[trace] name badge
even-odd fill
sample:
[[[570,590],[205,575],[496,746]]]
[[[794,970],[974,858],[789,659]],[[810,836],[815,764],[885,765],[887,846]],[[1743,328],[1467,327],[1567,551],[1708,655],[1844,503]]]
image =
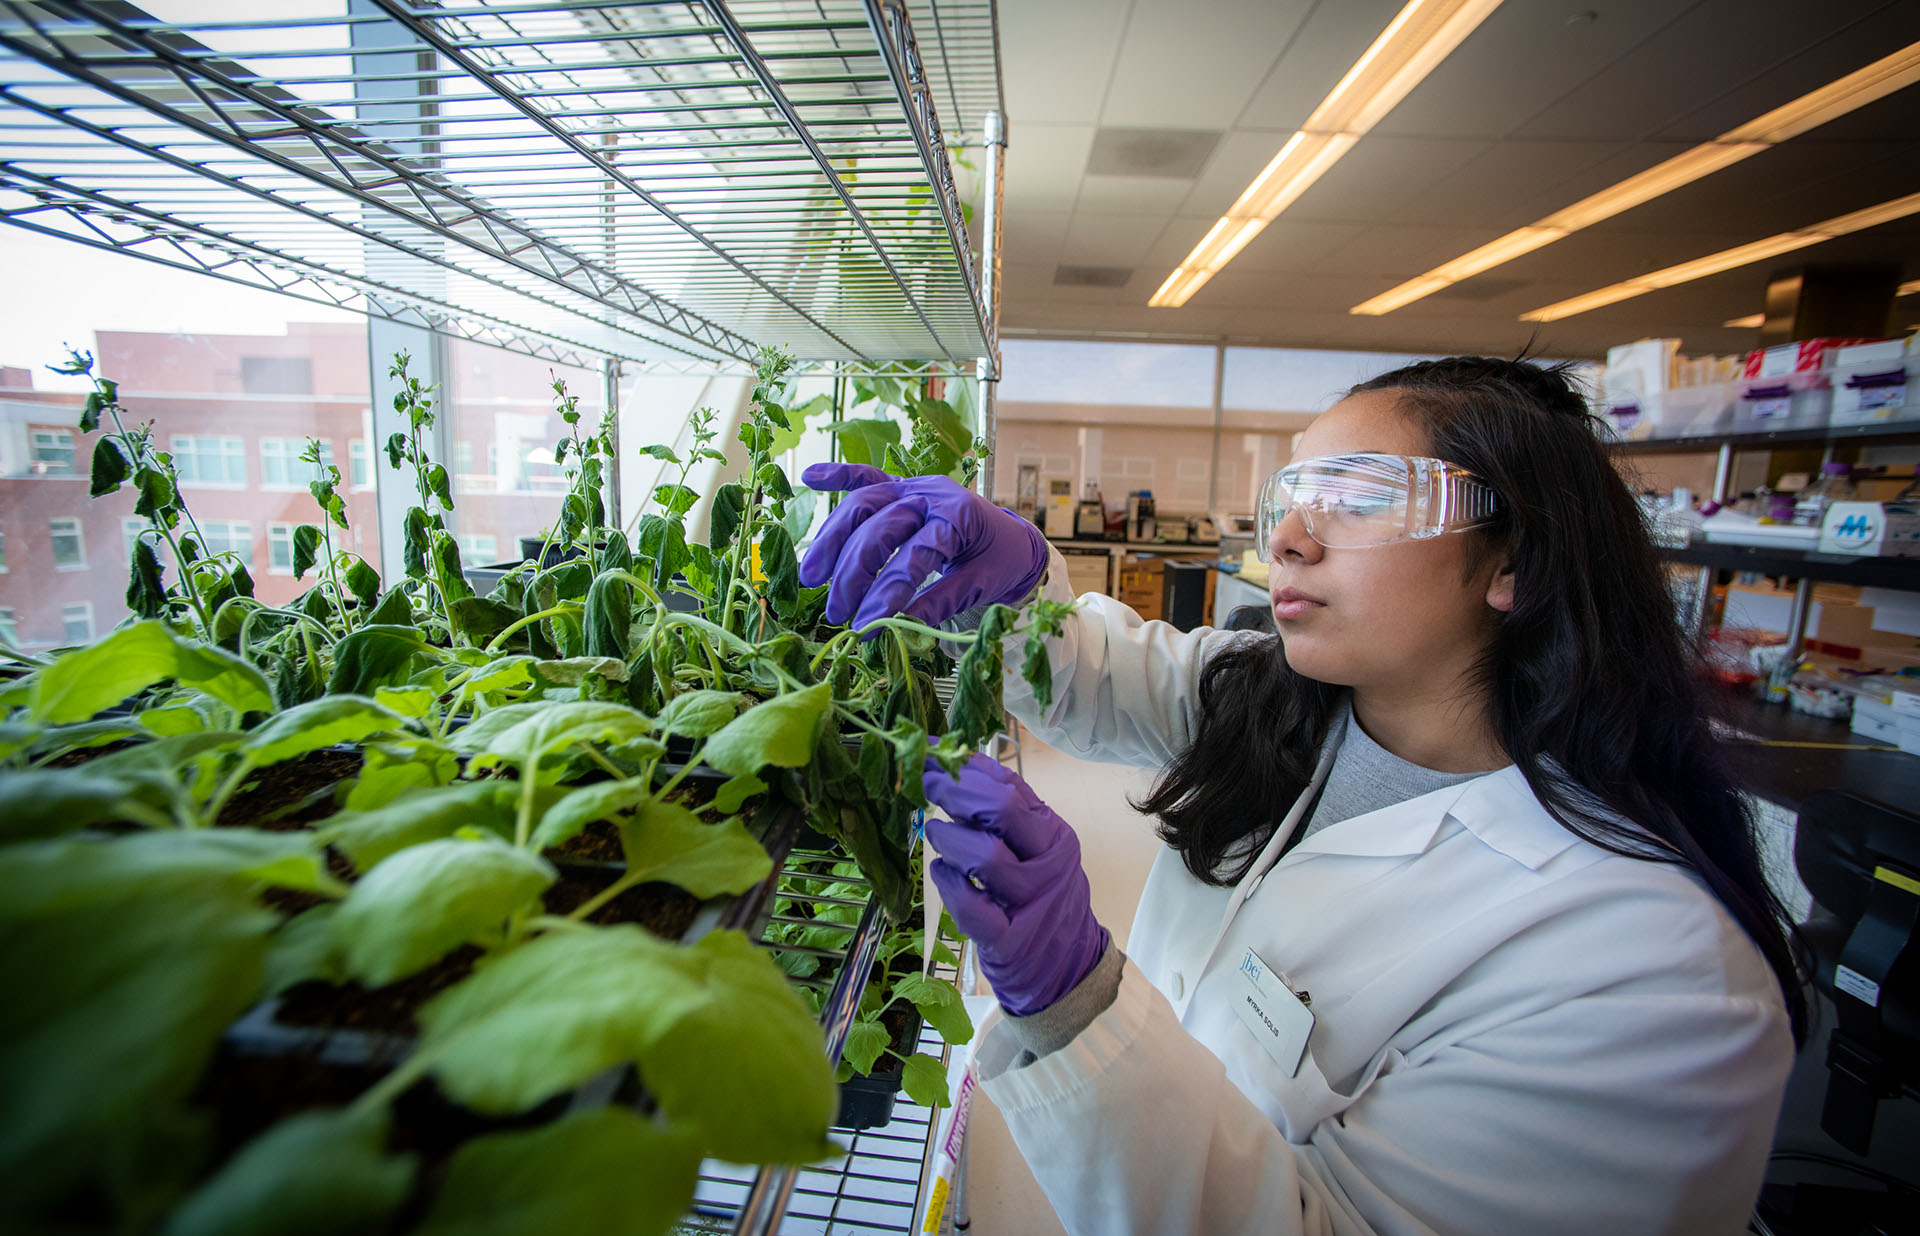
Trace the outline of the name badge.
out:
[[[1302,1001],[1250,947],[1241,960],[1237,974],[1239,980],[1235,1012],[1265,1049],[1289,1076],[1296,1075],[1314,1024],[1314,1016]]]

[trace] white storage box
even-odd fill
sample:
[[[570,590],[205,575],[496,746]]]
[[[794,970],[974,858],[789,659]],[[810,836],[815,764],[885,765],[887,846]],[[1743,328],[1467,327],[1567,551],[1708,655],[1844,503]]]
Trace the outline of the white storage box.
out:
[[[1741,385],[1737,381],[1675,388],[1631,397],[1631,402],[1615,404],[1608,409],[1608,417],[1618,438],[1630,441],[1723,432],[1732,426]]]
[[[1824,515],[1818,542],[1818,552],[1867,556],[1920,556],[1920,508],[1871,502],[1843,501],[1830,505]]]
[[[1751,517],[1728,510],[1721,510],[1701,522],[1700,537],[1710,542],[1803,550],[1813,550],[1818,543],[1821,531],[1817,528],[1787,524],[1761,524]]]
[[[1832,405],[1833,393],[1828,374],[1822,371],[1796,371],[1778,376],[1742,379],[1732,427],[1735,432],[1749,432],[1817,428],[1827,424]]]
[[[1851,724],[1853,731],[1881,743],[1893,745],[1910,754],[1920,754],[1920,714],[1900,713],[1891,706],[1869,696],[1861,696],[1855,700]]]
[[[1920,353],[1911,353],[1902,340],[1892,340],[1837,349],[1831,380],[1833,391],[1830,421],[1832,425],[1868,424],[1920,415]]]

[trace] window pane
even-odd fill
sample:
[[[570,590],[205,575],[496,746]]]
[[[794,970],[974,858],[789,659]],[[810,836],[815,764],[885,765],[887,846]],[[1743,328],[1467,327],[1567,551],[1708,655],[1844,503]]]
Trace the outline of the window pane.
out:
[[[11,608],[0,608],[0,639],[9,645],[17,647],[20,643],[16,626],[15,611]]]
[[[79,520],[68,518],[49,520],[49,538],[54,564],[59,568],[85,567],[85,557],[83,535]]]
[[[349,443],[349,482],[352,487],[358,489],[366,488],[372,485],[370,466],[369,442],[363,438],[352,438]]]
[[[1002,342],[1004,374],[998,396],[1002,406],[1009,402],[1095,406],[1145,406],[1187,409],[1197,414],[1211,414],[1215,349],[1209,346],[1061,341],[1010,340]]]
[[[34,429],[30,436],[31,472],[42,475],[71,475],[74,471],[74,439],[71,431]]]
[[[538,536],[556,517],[569,484],[568,466],[554,463],[554,445],[571,431],[554,410],[553,380],[564,379],[570,394],[579,395],[580,429],[583,436],[597,430],[603,405],[603,381],[600,372],[564,366],[467,341],[450,341],[447,347],[448,371],[439,408],[453,447],[453,459],[442,461],[452,474],[456,507],[448,522],[462,545],[463,562],[479,560],[465,546],[487,542],[517,551],[518,538]],[[473,461],[483,457],[489,462],[486,473],[473,472]],[[393,476],[382,455],[379,470],[383,476]]]
[[[61,608],[62,641],[71,644],[85,643],[93,638],[92,604],[85,602],[63,604]]]
[[[296,461],[309,435],[339,451],[343,442],[371,439],[365,320],[351,314],[4,227],[0,230],[0,284],[33,288],[33,297],[0,298],[0,338],[9,342],[0,376],[0,414],[20,453],[8,454],[0,436],[0,524],[5,524],[12,570],[0,576],[0,605],[14,610],[20,638],[28,649],[50,647],[67,639],[62,605],[89,603],[95,632],[105,632],[126,617],[127,542],[135,498],[130,489],[89,501],[84,483],[97,435],[77,431],[88,384],[44,368],[65,359],[62,340],[96,354],[98,375],[117,381],[129,424],[152,421],[158,447],[175,453],[185,487],[181,494],[215,550],[228,548],[248,561],[264,556],[255,543],[266,523],[317,524],[322,517],[306,487],[308,469]],[[334,547],[379,562],[374,493],[342,484],[349,529],[332,528]],[[30,429],[71,434],[73,478],[30,477]],[[256,596],[266,605],[285,606],[311,587],[314,580],[255,571]],[[49,519],[74,519],[78,542],[62,541],[59,552],[70,562],[77,543],[80,564],[57,570]],[[160,549],[168,585],[179,581],[169,550]],[[111,304],[100,301],[101,287],[114,288]]]
[[[293,544],[292,537],[294,525],[287,523],[271,523],[268,528],[269,571],[279,573],[290,573],[293,568]]]

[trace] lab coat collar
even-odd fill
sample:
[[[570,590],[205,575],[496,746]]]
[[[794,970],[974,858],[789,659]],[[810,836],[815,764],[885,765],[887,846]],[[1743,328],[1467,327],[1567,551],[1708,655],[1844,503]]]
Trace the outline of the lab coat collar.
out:
[[[1577,839],[1542,807],[1516,765],[1334,824],[1302,840],[1293,855],[1319,853],[1377,857],[1416,855],[1432,848],[1450,818],[1474,834],[1482,843],[1533,870],[1575,845]]]

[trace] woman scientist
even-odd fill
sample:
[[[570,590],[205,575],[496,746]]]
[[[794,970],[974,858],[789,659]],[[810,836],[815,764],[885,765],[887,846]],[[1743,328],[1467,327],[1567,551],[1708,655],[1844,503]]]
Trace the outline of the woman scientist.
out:
[[[1277,635],[1176,629],[1090,596],[1052,648],[1055,699],[1043,710],[1011,675],[1008,707],[1041,739],[1080,756],[1163,769],[1142,809],[1158,815],[1164,847],[1149,874],[1124,957],[1093,917],[1074,833],[1020,779],[980,756],[957,779],[930,767],[924,787],[952,819],[929,821],[933,876],[954,918],[973,938],[1004,1013],[978,1045],[981,1078],[1059,1216],[1076,1233],[1731,1233],[1745,1230],[1803,1016],[1795,953],[1758,864],[1746,809],[1717,756],[1659,564],[1633,500],[1592,433],[1583,403],[1560,372],[1523,362],[1460,358],[1413,365],[1364,383],[1315,421],[1260,498]],[[851,465],[817,465],[805,477],[816,488],[850,489],[804,561],[802,580],[831,583],[827,615],[859,624],[897,610],[939,623],[985,602],[1068,597],[1065,566],[1027,523],[945,479],[898,480]]]

